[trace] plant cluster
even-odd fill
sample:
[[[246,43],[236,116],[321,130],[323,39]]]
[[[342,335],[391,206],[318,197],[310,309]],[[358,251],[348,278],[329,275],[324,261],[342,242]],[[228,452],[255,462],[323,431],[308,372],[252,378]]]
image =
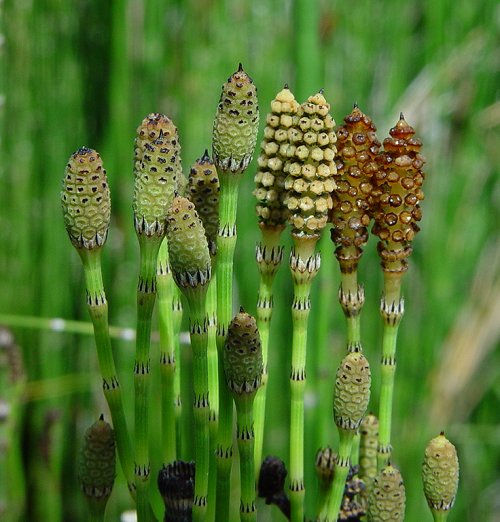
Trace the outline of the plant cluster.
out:
[[[422,144],[402,114],[381,145],[373,121],[356,106],[338,127],[322,90],[300,104],[286,84],[271,102],[258,158],[254,192],[261,238],[255,250],[260,279],[256,318],[242,310],[233,316],[233,259],[237,238],[236,216],[239,183],[254,154],[260,120],[256,86],[241,66],[224,84],[213,126],[212,159],[207,150],[191,168],[188,179],[184,176],[178,132],[170,117],[157,113],[149,114],[138,127],[135,142],[133,211],[140,252],[138,284],[136,353],[133,374],[135,399],[133,438],[127,423],[109,335],[108,309],[99,260],[107,238],[111,211],[110,194],[102,161],[97,151],[84,147],[75,152],[68,161],[61,194],[65,225],[71,241],[82,261],[104,392],[114,429],[101,418],[87,432],[80,462],[80,481],[89,503],[91,520],[103,520],[112,485],[115,446],[140,522],[158,520],[152,496],[151,460],[161,458],[157,484],[165,505],[163,520],[230,521],[230,500],[236,485],[231,482],[234,434],[240,463],[240,520],[257,521],[256,493],[294,522],[313,516],[319,522],[342,520],[403,521],[406,496],[403,479],[392,459],[391,434],[397,335],[404,310],[401,285],[421,216],[423,170]],[[339,301],[346,319],[346,351],[331,385],[333,418],[339,433],[339,448],[317,448],[317,512],[305,514],[304,421],[308,320],[311,307],[311,286],[322,262],[316,246],[325,228],[330,228],[341,275]],[[291,308],[293,331],[290,376],[290,451],[287,469],[280,457],[263,457],[268,369],[274,278],[285,256],[280,234],[290,226],[293,245],[289,260],[293,289]],[[356,272],[371,229],[377,238],[385,287],[380,305],[383,327],[379,413],[368,413],[372,372],[362,346],[360,319],[365,297]],[[458,481],[458,462],[455,448],[441,433],[426,448],[423,467],[424,491],[435,520],[445,520],[455,498]],[[182,429],[186,406],[180,403],[180,331],[183,301],[187,306],[192,357],[192,433]],[[160,323],[161,390],[152,390],[150,340],[155,303]],[[161,395],[162,455],[150,455],[150,403],[153,392]],[[183,461],[181,448],[188,436],[194,440],[194,461]]]

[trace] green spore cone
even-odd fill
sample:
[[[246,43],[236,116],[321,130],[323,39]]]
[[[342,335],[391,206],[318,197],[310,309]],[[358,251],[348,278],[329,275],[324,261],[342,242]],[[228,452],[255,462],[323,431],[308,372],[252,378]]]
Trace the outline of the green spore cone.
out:
[[[455,501],[459,479],[459,463],[455,446],[445,437],[444,432],[431,440],[426,447],[422,469],[422,473],[424,492],[429,506],[434,516],[435,520],[445,520]]]
[[[83,492],[87,500],[91,516],[95,520],[104,520],[104,513],[107,502],[111,494],[116,474],[116,457],[114,432],[109,424],[104,421],[102,414],[100,418],[86,430],[84,437],[84,442],[80,452],[78,467],[78,478]]]
[[[369,497],[369,502],[367,515],[370,522],[385,522],[390,520],[392,522],[404,522],[406,496],[404,484],[401,474],[397,468],[389,464],[377,473],[373,482],[373,487]]]
[[[208,151],[205,151],[204,155],[195,162],[190,170],[187,189],[186,193],[189,200],[193,202],[204,227],[209,246],[210,253],[213,257],[216,252],[216,246],[219,223],[219,201],[220,185],[215,165],[208,155]]]
[[[138,235],[150,236],[155,235],[163,237],[165,233],[165,222],[167,210],[170,205],[178,184],[179,177],[182,175],[179,138],[175,125],[167,116],[157,113],[152,113],[145,117],[137,129],[137,135],[135,140],[134,185],[133,207],[135,228]]]
[[[69,237],[74,247],[78,250],[83,249],[92,250],[103,246],[107,238],[111,208],[110,193],[105,170],[100,155],[94,150],[83,146],[71,155],[67,164],[62,184],[61,199],[65,226]]]
[[[257,95],[257,91],[253,81],[243,69],[240,63],[239,69],[229,77],[223,87],[213,126],[213,160],[218,170],[234,174],[243,172],[249,164],[253,156],[256,144],[259,120],[259,115]]]

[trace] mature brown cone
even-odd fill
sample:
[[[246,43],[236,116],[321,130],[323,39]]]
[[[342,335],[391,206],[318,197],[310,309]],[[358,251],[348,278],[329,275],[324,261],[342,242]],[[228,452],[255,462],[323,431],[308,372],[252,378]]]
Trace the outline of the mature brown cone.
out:
[[[332,191],[337,187],[333,178],[336,173],[334,158],[336,153],[336,136],[334,130],[335,123],[329,112],[330,107],[321,90],[301,105],[301,111],[297,123],[289,132],[289,139],[294,145],[293,155],[287,162],[284,169],[287,175],[285,182],[286,195],[284,201],[290,213],[289,221],[292,226],[294,236],[298,238],[309,237],[318,237],[321,231],[327,224],[329,211],[332,207]]]
[[[405,120],[402,113],[399,121],[390,131],[390,136],[384,140],[384,151],[378,156],[379,170],[376,174],[376,187],[373,192],[374,217],[375,221],[372,232],[379,237],[378,251],[382,261],[382,267],[385,272],[401,273],[407,270],[407,260],[412,250],[411,243],[419,229],[417,223],[421,218],[421,210],[419,204],[424,198],[424,194],[421,188],[424,178],[422,168],[426,160],[420,153],[422,143],[418,138],[414,137],[415,131]]]
[[[337,173],[335,177],[337,188],[332,194],[333,202],[333,208],[331,214],[331,221],[333,225],[331,232],[332,241],[337,245],[336,254],[342,273],[349,273],[355,271],[362,253],[362,249],[368,239],[368,229],[371,219],[369,201],[373,186],[372,178],[378,170],[377,157],[380,147],[376,134],[376,128],[371,119],[360,110],[355,104],[352,112],[344,118],[345,124],[337,128],[337,154],[336,161]]]
[[[292,156],[296,147],[290,140],[289,131],[293,132],[293,125],[297,125],[297,114],[300,109],[300,105],[295,99],[291,91],[286,86],[279,92],[271,103],[271,112],[267,115],[263,141],[260,146],[260,154],[258,160],[258,170],[254,178],[256,185],[254,192],[257,200],[256,209],[260,224],[272,227],[285,226],[289,212],[283,201],[285,194],[285,177],[284,168],[287,158]]]

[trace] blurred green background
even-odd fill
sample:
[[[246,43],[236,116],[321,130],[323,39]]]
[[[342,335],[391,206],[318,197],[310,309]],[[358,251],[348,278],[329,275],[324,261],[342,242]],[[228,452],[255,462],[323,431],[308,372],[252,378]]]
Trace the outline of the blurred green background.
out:
[[[27,382],[16,386],[10,379],[5,347],[0,362],[0,398],[7,413],[0,422],[0,519],[7,521],[85,521],[85,511],[75,477],[75,455],[84,429],[104,410],[92,337],[83,334],[50,331],[42,317],[87,320],[80,262],[65,235],[59,201],[60,183],[68,156],[83,144],[100,151],[112,189],[113,219],[103,262],[112,325],[134,327],[138,249],[131,212],[133,139],[136,127],[149,111],[166,112],[179,126],[185,171],[211,144],[211,127],[222,84],[241,61],[259,89],[262,128],[271,99],[287,82],[300,102],[322,87],[338,124],[356,103],[375,120],[381,142],[402,112],[423,141],[427,159],[422,231],[417,237],[404,287],[406,313],[400,329],[393,428],[394,462],[402,470],[407,490],[407,522],[431,520],[421,488],[420,469],[425,443],[442,429],[458,449],[461,466],[460,492],[449,520],[494,522],[500,519],[500,226],[500,99],[500,6],[493,0],[471,2],[371,0],[352,1],[202,0],[3,0],[0,7],[0,324],[10,326],[22,353]],[[321,242],[323,266],[315,283],[309,353],[309,377],[331,380],[344,351],[344,320],[336,299],[339,276],[330,239]],[[269,416],[264,451],[288,460],[287,436],[291,285],[286,265],[278,275],[271,343]],[[235,304],[255,313],[258,279],[253,252],[259,236],[252,200],[254,162],[245,176],[240,196],[235,272],[237,280]],[[373,372],[372,410],[377,411],[381,322],[377,311],[382,281],[373,237],[360,264],[360,279],[365,285],[366,303],[362,319],[363,344]],[[315,389],[309,390],[306,441],[308,493],[315,487],[311,464],[317,449],[313,434],[318,424],[327,425],[323,444],[337,444],[330,409],[318,411]],[[120,339],[115,344],[122,384],[131,410],[133,343]],[[111,497],[109,521],[131,505],[122,480]],[[259,503],[259,520],[284,520],[278,512]],[[327,342],[331,355],[327,361],[315,361],[315,345]]]

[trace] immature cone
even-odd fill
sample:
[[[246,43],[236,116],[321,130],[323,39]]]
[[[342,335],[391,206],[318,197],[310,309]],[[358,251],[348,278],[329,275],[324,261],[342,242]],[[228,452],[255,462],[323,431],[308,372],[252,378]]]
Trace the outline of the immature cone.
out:
[[[192,507],[194,499],[195,462],[185,462],[179,460],[164,466],[159,472],[157,484],[165,505],[165,522],[190,522],[192,519]]]
[[[377,417],[370,413],[364,417],[359,427],[360,435],[359,462],[360,466],[359,476],[365,483],[367,494],[371,489],[373,480],[377,472],[377,452],[379,428],[379,422]]]
[[[425,454],[422,471],[424,490],[425,495],[430,508],[436,511],[449,511],[453,506],[457,492],[459,477],[459,464],[455,446],[445,438],[443,431],[441,434],[430,441],[425,450]]]
[[[421,210],[419,204],[425,197],[421,188],[424,178],[422,168],[426,159],[419,153],[422,145],[420,140],[414,137],[415,131],[405,120],[402,114],[399,121],[390,131],[390,137],[384,140],[384,151],[378,156],[379,170],[376,175],[376,187],[373,192],[374,217],[375,221],[372,232],[379,237],[378,251],[382,261],[383,270],[389,272],[404,272],[407,268],[407,259],[411,253],[411,243],[419,229],[417,222],[421,220]]]
[[[166,215],[176,190],[179,178],[182,174],[181,169],[180,147],[177,130],[174,124],[167,116],[157,113],[150,113],[142,122],[137,129],[137,136],[135,140],[135,149],[134,172],[135,180],[133,201],[134,221],[136,232],[148,236],[156,235],[162,237],[165,233]]]
[[[371,375],[370,369],[368,361],[361,352],[352,352],[347,354],[341,362],[336,375],[334,402],[334,418],[337,425],[340,429],[354,430],[358,428],[365,414],[368,404],[370,395]]]
[[[65,225],[70,239],[75,248],[91,250],[103,246],[107,238],[110,219],[111,206],[109,189],[106,175],[100,155],[94,150],[83,146],[71,156],[66,167],[61,194],[61,200]]]
[[[372,178],[378,169],[377,160],[380,144],[376,135],[376,128],[371,119],[367,116],[355,105],[351,113],[344,118],[345,124],[336,130],[338,151],[336,161],[337,174],[335,178],[337,187],[333,194],[333,208],[331,214],[332,229],[331,236],[337,247],[335,253],[339,261],[342,273],[350,273],[356,269],[362,250],[368,239],[368,227],[371,220],[369,204],[369,200],[373,187]]]
[[[288,218],[288,210],[284,203],[285,191],[284,187],[285,179],[284,167],[288,158],[292,157],[296,147],[291,140],[297,136],[294,127],[297,123],[297,114],[301,107],[286,85],[276,96],[271,103],[271,112],[267,115],[263,141],[260,147],[260,154],[258,160],[258,171],[254,178],[256,187],[253,193],[257,200],[256,210],[260,224],[269,227],[284,226]]]
[[[109,424],[103,420],[102,414],[98,421],[88,428],[84,437],[84,443],[80,453],[78,468],[78,477],[83,492],[88,499],[93,502],[100,502],[105,505],[111,493],[113,486],[116,473],[115,439],[114,432]]]
[[[230,390],[236,395],[251,394],[255,393],[260,386],[262,377],[263,367],[261,342],[255,319],[249,314],[240,309],[240,312],[234,317],[229,326],[223,353],[223,358],[224,370],[227,384]]]
[[[204,228],[193,203],[183,196],[176,196],[173,200],[167,214],[167,237],[170,265],[175,282],[181,289],[194,288],[208,283],[211,276],[211,263],[207,240]]]
[[[302,104],[297,124],[290,130],[289,135],[290,142],[294,145],[293,155],[287,163],[284,170],[287,175],[285,182],[285,188],[287,192],[284,202],[290,212],[289,221],[292,226],[294,236],[317,236],[326,225],[328,220],[328,213],[332,206],[332,192],[336,187],[333,177],[336,173],[336,167],[334,161],[336,150],[335,144],[337,140],[334,130],[335,123],[329,112],[330,106],[320,91]]]
[[[398,469],[389,464],[380,471],[375,477],[372,490],[369,497],[368,510],[368,520],[372,522],[403,522],[405,513],[405,504],[406,498],[405,493],[405,489],[402,477]]]
[[[259,120],[257,91],[252,79],[247,74],[240,63],[239,69],[229,77],[227,82],[223,86],[213,127],[213,159],[217,169],[226,172],[237,173],[245,170],[253,157],[256,144]]]
[[[215,255],[216,251],[216,245],[219,221],[219,199],[220,185],[216,169],[213,162],[210,158],[206,150],[204,155],[193,164],[190,171],[187,190],[187,196],[189,200],[193,202],[204,227],[211,255]]]
[[[316,455],[315,466],[316,473],[320,484],[326,487],[330,485],[333,479],[335,465],[336,455],[330,446],[319,449]]]

